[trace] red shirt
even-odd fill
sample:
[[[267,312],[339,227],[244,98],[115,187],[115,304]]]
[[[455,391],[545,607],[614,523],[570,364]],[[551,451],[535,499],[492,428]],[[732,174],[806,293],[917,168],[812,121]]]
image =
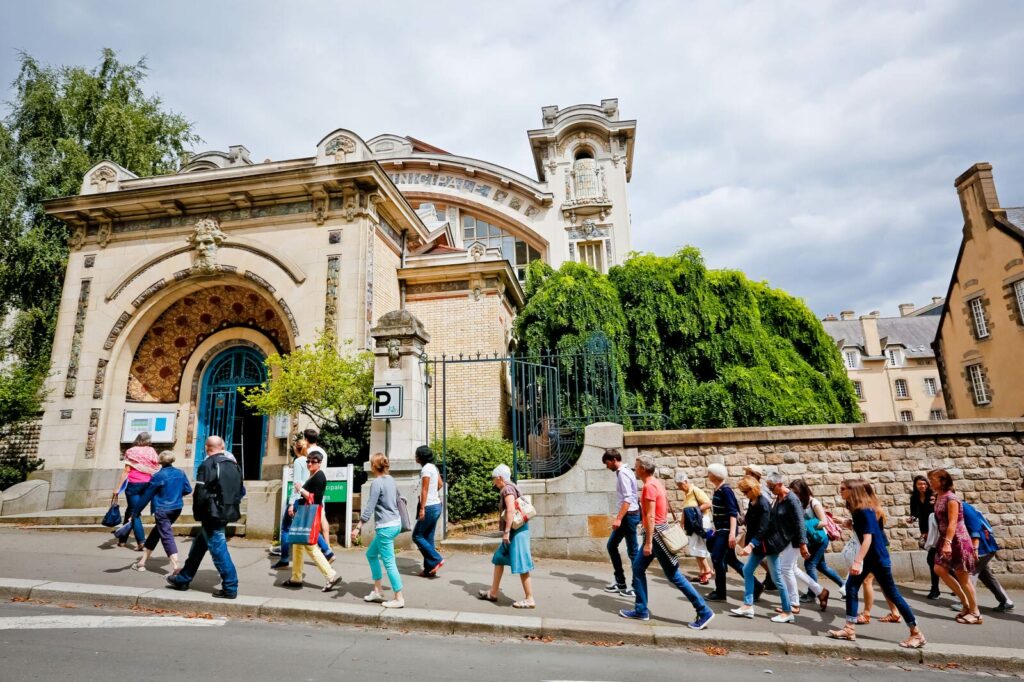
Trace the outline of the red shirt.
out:
[[[654,517],[655,524],[663,524],[667,522],[667,512],[668,506],[666,490],[662,482],[653,476],[651,476],[644,482],[641,494],[641,508],[646,515],[646,504],[650,501],[654,501],[655,505],[655,512]]]

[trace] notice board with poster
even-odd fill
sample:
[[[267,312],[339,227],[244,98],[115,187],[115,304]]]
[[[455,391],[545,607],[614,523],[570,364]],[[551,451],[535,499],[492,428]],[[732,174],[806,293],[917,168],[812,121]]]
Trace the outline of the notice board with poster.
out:
[[[121,441],[121,443],[132,443],[141,432],[148,432],[153,443],[172,443],[175,439],[175,431],[176,411],[166,412],[125,410]]]

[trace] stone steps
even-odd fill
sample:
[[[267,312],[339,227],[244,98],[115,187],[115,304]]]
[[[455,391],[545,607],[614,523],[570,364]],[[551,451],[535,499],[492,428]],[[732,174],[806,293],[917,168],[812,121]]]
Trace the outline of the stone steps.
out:
[[[99,532],[112,530],[99,524],[69,524],[65,525],[35,524],[30,527],[34,530],[76,531]],[[197,535],[200,523],[175,523],[172,527],[176,536],[188,537]],[[228,537],[245,537],[245,526],[244,522],[227,524],[226,533]],[[15,525],[0,519],[0,526],[11,526]],[[151,525],[145,523],[147,535]]]
[[[0,526],[29,526],[35,529],[64,530],[110,530],[100,524],[108,508],[86,508],[84,509],[63,509],[14,515],[0,516]],[[176,535],[192,535],[200,525],[190,511],[184,511],[172,526]],[[243,502],[242,515],[239,521],[228,525],[228,531],[230,535],[244,536],[246,523],[245,505]],[[144,526],[151,527],[156,522],[151,514],[143,514],[142,519]]]

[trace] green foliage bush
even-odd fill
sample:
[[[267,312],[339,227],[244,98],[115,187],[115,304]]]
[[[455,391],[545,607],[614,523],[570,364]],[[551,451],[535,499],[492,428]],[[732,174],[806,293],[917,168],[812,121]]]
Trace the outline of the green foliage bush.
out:
[[[604,276],[581,264],[567,263],[557,271],[531,266],[527,284],[528,300],[515,325],[529,353],[556,352],[600,330],[615,344],[626,409],[631,412],[665,414],[673,424],[693,428],[853,422],[861,420],[856,398],[834,343],[804,303],[782,291],[748,280],[740,271],[708,271],[698,250],[689,246],[668,257],[637,253]]]
[[[449,519],[455,521],[476,517],[490,512],[497,513],[500,497],[492,484],[491,473],[496,466],[503,463],[511,467],[513,458],[512,443],[497,437],[481,437],[465,434],[450,434],[447,438],[447,450],[444,463],[447,474],[448,492],[447,502]],[[432,444],[435,454],[435,463],[440,469],[442,465],[442,444],[439,439]]]

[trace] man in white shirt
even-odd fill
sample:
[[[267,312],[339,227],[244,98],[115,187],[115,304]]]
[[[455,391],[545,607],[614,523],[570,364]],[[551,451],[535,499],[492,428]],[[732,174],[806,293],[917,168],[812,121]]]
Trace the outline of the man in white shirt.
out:
[[[614,571],[614,580],[604,588],[606,592],[620,594],[627,597],[634,597],[634,591],[626,584],[624,571],[618,547],[625,538],[628,557],[631,563],[638,552],[637,528],[640,521],[640,511],[635,474],[629,468],[622,465],[621,453],[616,449],[606,449],[602,457],[602,461],[608,470],[615,472],[618,507],[616,516],[612,522],[612,532],[607,543],[607,547]]]

